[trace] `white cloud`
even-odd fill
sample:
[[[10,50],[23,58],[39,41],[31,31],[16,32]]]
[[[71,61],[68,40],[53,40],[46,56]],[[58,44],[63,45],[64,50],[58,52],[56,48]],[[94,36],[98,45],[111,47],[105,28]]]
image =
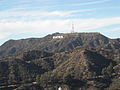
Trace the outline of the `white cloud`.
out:
[[[111,1],[112,0],[98,0],[96,1],[97,0],[93,1],[82,3],[75,4],[71,4],[71,6],[83,6],[96,4],[103,3]]]
[[[99,4],[111,1],[112,0],[77,0],[72,3],[73,4],[69,3],[71,1],[68,0],[66,3],[62,0],[61,1],[59,0],[54,1],[56,0],[21,0],[15,1],[17,0],[11,0],[10,3],[10,4],[9,4],[9,2],[5,0],[1,0],[0,2],[0,6],[5,7],[6,3],[8,5],[10,5],[11,4],[12,5],[14,5],[14,8],[24,7],[24,9],[29,9],[33,8],[31,9],[36,8],[53,8],[58,7],[62,6],[60,7],[64,6],[68,6],[66,7],[71,6],[69,7],[74,6],[74,7],[77,6],[86,6],[90,5]],[[39,3],[40,3],[40,5],[36,5]],[[44,4],[44,6],[41,5]]]
[[[120,27],[116,27],[116,28],[109,29],[105,29],[103,32],[103,33],[107,32],[111,32],[120,31]]]
[[[92,18],[94,19],[77,19],[61,20],[43,20],[31,22],[18,22],[20,21],[16,22],[1,22],[0,25],[0,32],[7,32],[15,34],[24,33],[46,33],[61,32],[70,32],[71,28],[71,21],[73,21],[75,25],[75,30],[78,31],[85,31],[89,30],[90,31],[94,29],[98,29],[103,27],[112,25],[116,24],[120,24],[120,17],[115,17],[111,18],[97,19]]]
[[[45,20],[47,21],[43,21],[31,22],[12,22],[0,23],[0,30],[2,30],[2,32],[6,32],[19,33],[39,33],[50,32],[48,33],[52,32],[59,31],[63,30],[68,28],[68,25],[67,25],[69,22],[69,20]],[[64,25],[64,29],[63,28]]]
[[[82,0],[84,1],[80,0],[82,1],[76,1],[78,0],[75,1],[71,4],[70,5],[68,0],[68,3],[65,4],[61,1],[56,1],[60,3],[59,4],[57,3],[51,3],[50,4],[51,0],[46,0],[45,0],[45,1],[42,1],[42,2],[46,3],[44,2],[47,1],[48,2],[49,2],[47,6],[43,6],[43,8],[50,7],[48,8],[53,8],[57,7],[68,6],[66,7],[71,6],[69,7],[74,6],[74,7],[79,6],[83,6],[94,5],[104,3],[111,1],[112,0],[94,0],[88,1]],[[35,6],[37,7],[33,7],[35,8],[39,8],[39,6]],[[30,7],[29,6],[29,8],[30,8]]]
[[[24,21],[27,20],[25,21],[29,20],[33,21],[31,20],[35,21],[34,20],[44,19],[57,18],[57,19],[60,18],[69,17],[74,15],[75,17],[76,13],[88,12],[93,10],[95,9],[83,9],[77,10],[63,11],[50,11],[52,12],[46,11],[20,11],[18,10],[22,8],[18,8],[16,9],[12,9],[5,11],[1,11],[0,14],[0,20],[3,21],[22,21],[20,20]]]
[[[109,18],[95,19],[96,18],[88,19],[83,19],[75,20],[76,24],[78,25],[77,28],[77,29],[88,30],[97,29],[103,27],[112,25],[116,24],[120,24],[120,17],[112,17],[114,18]]]
[[[9,36],[11,33],[7,32],[1,32],[0,35],[0,40],[5,38]]]

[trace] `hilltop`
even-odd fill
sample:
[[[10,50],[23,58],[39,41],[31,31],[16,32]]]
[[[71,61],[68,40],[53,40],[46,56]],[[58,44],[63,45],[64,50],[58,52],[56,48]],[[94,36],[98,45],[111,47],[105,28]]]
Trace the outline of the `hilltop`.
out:
[[[67,34],[61,33],[53,33],[55,34],[48,35],[42,38],[33,38],[17,40],[10,40],[6,42],[1,46],[0,47],[0,56],[4,56],[2,57],[9,56],[13,56],[11,55],[15,56],[16,54],[16,56],[22,53],[27,51],[34,50],[49,51],[54,53],[55,52],[60,52],[69,51],[74,49],[78,46],[92,48],[102,48],[119,49],[120,47],[120,40],[118,39],[111,39],[99,33],[65,33]],[[63,36],[63,38],[55,38],[57,39],[52,38],[55,36]]]

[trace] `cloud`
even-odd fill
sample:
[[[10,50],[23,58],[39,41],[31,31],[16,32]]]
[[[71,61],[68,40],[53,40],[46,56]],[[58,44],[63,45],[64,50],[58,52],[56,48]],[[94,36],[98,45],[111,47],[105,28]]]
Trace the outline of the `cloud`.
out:
[[[54,9],[57,7],[70,7],[75,6],[73,7],[78,6],[86,6],[90,5],[99,4],[111,1],[112,0],[96,0],[98,1],[94,0],[87,0],[83,1],[85,0],[78,1],[80,0],[72,1],[72,0],[64,2],[64,0],[58,1],[60,0],[54,1],[56,0],[21,0],[16,2],[16,0],[10,0],[12,1],[5,0],[1,0],[0,3],[0,7],[3,8],[7,10],[7,9],[11,9],[22,8],[22,10],[29,10],[33,9],[37,10],[35,9],[41,10],[39,9],[44,10],[47,8],[48,9],[46,10],[51,9],[49,10]]]
[[[106,18],[98,19],[93,18],[89,19],[83,19],[75,20],[76,24],[78,25],[77,28],[77,29],[88,30],[97,29],[103,27],[110,26],[111,25],[120,24],[120,17],[114,17],[110,18]]]
[[[61,32],[70,32],[71,30],[71,21],[73,21],[75,26],[75,31],[79,31],[77,32],[84,31],[91,31],[95,29],[98,29],[104,27],[113,25],[120,24],[120,17],[114,17],[112,18],[96,19],[95,18],[85,19],[75,19],[61,20],[57,19],[59,20],[42,20],[38,21],[26,22],[20,22],[22,21],[14,22],[0,22],[0,32],[8,32],[13,34],[28,33],[46,33]]]
[[[120,27],[116,27],[116,28],[109,29],[105,29],[103,32],[103,33],[107,32],[111,32],[120,31]]]
[[[30,22],[12,22],[0,23],[0,30],[2,30],[2,32],[7,32],[18,33],[16,34],[21,33],[42,33],[49,32],[47,33],[53,32],[57,31],[56,30],[61,31],[63,28],[61,28],[61,30],[60,29],[61,26],[64,26],[64,30],[65,29],[69,28],[68,27],[68,25],[65,25],[69,23],[69,20],[43,20],[45,21],[40,20],[42,21]]]
[[[83,6],[90,5],[103,3],[111,1],[112,0],[96,0],[98,1],[93,1],[82,3],[75,4],[71,4],[71,6]]]
[[[49,0],[46,1],[49,2],[47,6],[44,6],[44,7],[60,7],[60,6],[70,6],[71,7],[71,6],[74,6],[75,7],[75,6],[88,6],[88,5],[101,4],[102,3],[108,2],[112,0],[97,0],[97,1],[96,0],[87,1],[88,2],[84,1],[84,2],[78,1],[76,0],[76,1],[74,1],[74,2],[69,4],[69,3],[66,3],[64,4],[62,3],[62,1],[61,2],[59,2],[59,4],[58,4],[58,0],[57,3],[50,3],[51,1]],[[36,8],[38,7],[38,6]],[[55,1],[54,1],[55,2]],[[69,1],[70,2],[70,1]],[[50,4],[49,3],[50,3]]]
[[[0,35],[0,40],[5,38],[9,36],[10,35],[12,34],[9,32],[1,32]]]
[[[75,13],[80,13],[92,11],[95,9],[83,9],[77,10],[63,11],[20,11],[18,10],[22,8],[15,8],[17,9],[12,9],[4,11],[1,11],[0,14],[0,18],[1,22],[4,21],[22,21],[20,20],[24,21],[31,20],[31,21],[43,19],[49,19],[53,18],[51,19],[55,18],[53,19],[58,18],[56,19],[61,18],[76,16],[77,14]]]

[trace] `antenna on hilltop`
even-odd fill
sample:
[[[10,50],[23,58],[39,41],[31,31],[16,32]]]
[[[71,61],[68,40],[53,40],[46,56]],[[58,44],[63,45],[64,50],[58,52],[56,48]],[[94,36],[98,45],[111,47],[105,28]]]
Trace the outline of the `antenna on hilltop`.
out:
[[[71,33],[74,33],[74,24],[72,20],[72,28]]]

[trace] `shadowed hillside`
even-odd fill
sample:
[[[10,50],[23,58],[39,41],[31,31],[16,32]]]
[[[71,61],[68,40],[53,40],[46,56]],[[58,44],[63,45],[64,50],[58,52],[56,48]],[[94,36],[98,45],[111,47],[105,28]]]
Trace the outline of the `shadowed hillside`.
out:
[[[0,56],[6,57],[4,56],[9,56],[13,55],[13,56],[21,54],[24,52],[31,50],[38,50],[45,51],[56,52],[60,52],[72,50],[76,47],[79,46],[87,47],[92,48],[102,48],[119,49],[120,47],[120,43],[119,39],[113,40],[106,37],[99,33],[75,33],[69,34],[55,33],[55,34],[44,36],[46,37],[40,38],[33,38],[17,40],[10,40],[4,43],[0,48]],[[61,39],[53,39],[53,36],[63,36],[63,38]]]
[[[17,40],[11,40],[6,42],[1,46],[0,47],[0,89],[5,90],[14,90],[12,89],[21,90],[55,90],[60,86],[65,90],[102,90],[106,89],[110,90],[114,88],[115,84],[117,89],[118,88],[120,87],[115,83],[119,84],[119,80],[120,70],[119,66],[120,64],[120,40],[118,39],[110,39],[99,33],[72,33],[68,34],[58,33],[53,33],[55,34],[44,36],[46,37],[40,38],[33,38]]]

